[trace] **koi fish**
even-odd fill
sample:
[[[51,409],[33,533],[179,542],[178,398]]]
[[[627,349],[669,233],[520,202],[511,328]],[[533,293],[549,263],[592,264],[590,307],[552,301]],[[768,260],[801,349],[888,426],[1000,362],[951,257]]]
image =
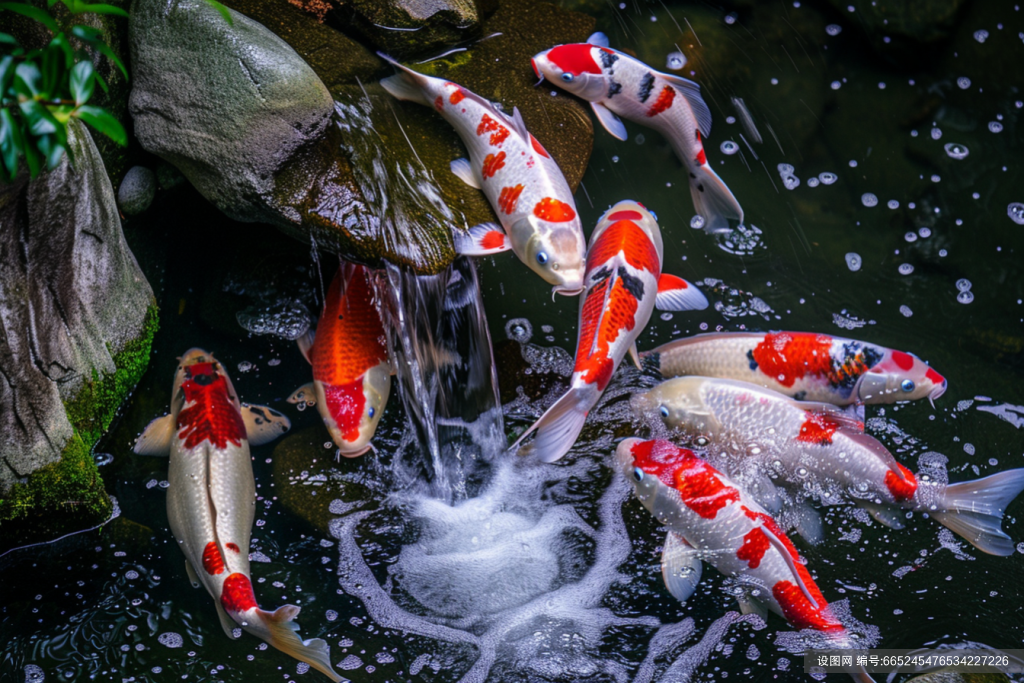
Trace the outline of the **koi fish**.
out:
[[[903,528],[901,510],[923,511],[985,553],[1010,556],[1016,548],[999,526],[1007,505],[1024,489],[1024,469],[1007,470],[981,479],[946,485],[927,478],[923,480],[899,463],[879,441],[864,432],[862,423],[831,404],[798,401],[770,390],[740,381],[699,377],[682,377],[668,380],[635,399],[635,408],[644,412],[655,412],[666,425],[712,444],[729,464],[730,473],[753,466],[758,472],[783,480],[823,500],[846,499],[868,511],[877,521],[892,528]]]
[[[339,269],[328,290],[316,333],[309,332],[298,340],[300,349],[312,366],[314,381],[296,390],[287,400],[294,404],[316,405],[339,452],[346,457],[358,457],[368,450],[388,400],[392,371],[387,348],[387,339],[379,312],[374,304],[369,271],[365,266],[347,263]]]
[[[321,639],[300,640],[294,622],[301,608],[289,604],[270,612],[260,609],[255,598],[250,576],[249,547],[256,498],[249,444],[261,445],[288,431],[290,424],[285,415],[266,407],[240,404],[232,384],[222,365],[210,354],[195,347],[180,358],[172,390],[171,413],[150,423],[134,445],[134,452],[141,455],[169,455],[167,510],[170,528],[186,558],[186,569],[193,587],[203,586],[214,599],[221,626],[230,639],[238,638],[233,632],[238,626],[285,653],[316,668],[336,682],[344,680],[331,668],[328,643]]]
[[[588,413],[596,404],[626,353],[630,351],[638,364],[635,341],[646,325],[655,307],[664,310],[699,310],[707,307],[707,300],[695,286],[673,275],[662,274],[663,246],[660,230],[654,215],[641,204],[628,200],[617,203],[601,217],[591,237],[585,278],[586,290],[581,300],[574,370],[569,391],[546,411],[512,446],[516,449],[530,433],[538,432],[530,448],[545,462],[555,462],[571,448],[583,426]]]
[[[642,503],[668,531],[662,554],[662,573],[667,589],[683,603],[692,595],[701,577],[703,560],[725,575],[736,578],[745,589],[737,598],[742,612],[759,614],[763,619],[770,610],[786,619],[794,628],[815,630],[828,635],[837,648],[852,649],[856,647],[842,623],[833,616],[826,600],[800,558],[796,548],[776,522],[757,502],[720,472],[692,452],[662,440],[646,441],[630,437],[620,443],[616,451],[618,465]],[[872,681],[864,669],[852,677],[859,681]]]
[[[474,256],[493,254],[511,249],[521,261],[554,287],[554,292],[574,296],[583,290],[585,243],[580,219],[569,186],[557,164],[537,139],[529,133],[517,108],[510,117],[490,102],[455,83],[417,73],[381,54],[400,72],[380,82],[393,97],[432,107],[455,128],[469,152],[469,160],[459,159],[451,163],[451,171],[469,185],[484,192],[500,221],[500,226],[490,223],[473,226],[466,235],[456,235],[456,251]]]
[[[696,83],[676,75],[656,71],[636,58],[609,48],[607,38],[603,33],[594,33],[587,43],[560,45],[535,55],[532,60],[533,70],[540,79],[546,78],[565,90],[589,102],[597,118],[608,132],[620,140],[628,139],[626,129],[619,116],[654,129],[666,137],[689,173],[691,195],[696,212],[706,220],[705,229],[711,232],[728,229],[728,218],[743,222],[744,213],[734,195],[708,164],[702,142],[710,134],[712,117]]]
[[[816,333],[786,332],[761,333],[723,332],[702,334],[668,343],[643,354],[665,378],[692,375],[741,380],[766,387],[800,400],[820,401],[842,406],[858,403],[869,404],[884,404],[928,398],[932,405],[947,389],[947,380],[923,361],[910,354],[858,341]]]

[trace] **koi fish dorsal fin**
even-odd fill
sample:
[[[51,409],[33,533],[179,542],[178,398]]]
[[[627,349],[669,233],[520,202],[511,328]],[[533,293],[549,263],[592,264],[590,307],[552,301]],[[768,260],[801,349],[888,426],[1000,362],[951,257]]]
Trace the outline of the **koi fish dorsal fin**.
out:
[[[762,532],[766,537],[771,545],[780,553],[794,577],[794,583],[799,587],[814,609],[820,609],[820,605],[811,593],[800,573],[795,559],[791,553],[788,547],[779,536],[774,533],[769,527],[763,524],[760,528]]]
[[[432,106],[423,89],[428,82],[429,77],[418,73],[401,64],[382,52],[376,54],[400,71],[396,74],[385,78],[381,80],[381,86],[396,99],[412,101],[425,106]]]
[[[170,452],[171,441],[175,431],[175,423],[173,415],[169,414],[152,420],[135,442],[132,450],[138,455],[161,456],[168,456]]]
[[[596,117],[608,133],[621,141],[625,141],[629,138],[626,129],[622,121],[610,110],[602,104],[597,102],[591,102],[591,107]]]
[[[701,291],[695,286],[682,278],[669,274],[662,274],[658,281],[658,291],[656,296],[655,305],[659,310],[670,311],[679,311],[702,310],[708,308],[708,301]]]
[[[470,256],[481,256],[499,253],[512,249],[511,244],[504,230],[498,225],[494,223],[484,223],[471,227],[467,233],[454,235],[455,249],[458,254]]]
[[[791,403],[800,409],[813,414],[842,430],[855,433],[864,433],[864,423],[854,413],[848,412],[839,407],[829,403],[812,401],[798,401],[794,399]]]
[[[670,83],[686,100],[692,109],[697,120],[702,137],[706,138],[710,136],[712,122],[712,118],[709,108],[702,98],[699,84],[677,75],[658,72],[660,76]]]
[[[587,38],[586,43],[599,47],[610,48],[610,42],[606,34],[599,31],[593,33]]]
[[[861,432],[855,432],[851,430],[842,429],[841,431],[854,442],[876,454],[897,477],[902,483],[907,481],[904,469],[900,467],[894,456],[885,448],[885,446],[872,436]]]
[[[291,425],[290,420],[280,412],[266,406],[242,404],[241,412],[246,431],[247,438],[250,444],[258,446],[270,442],[287,432]]]
[[[678,600],[683,604],[692,595],[700,581],[702,573],[702,564],[699,552],[677,533],[669,531],[664,542],[661,560],[662,574],[667,590]]]
[[[517,107],[514,107],[511,116],[509,116],[503,112],[502,113],[512,126],[516,133],[520,135],[525,140],[529,140],[530,134],[526,127],[525,123],[520,112]]]

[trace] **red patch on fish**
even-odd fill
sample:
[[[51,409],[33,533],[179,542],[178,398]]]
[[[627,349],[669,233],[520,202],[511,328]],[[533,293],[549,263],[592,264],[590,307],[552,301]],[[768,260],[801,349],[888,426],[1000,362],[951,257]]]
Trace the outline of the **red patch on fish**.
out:
[[[530,139],[531,145],[535,152],[546,158],[550,158],[550,156],[545,149],[534,136],[530,133]]]
[[[933,385],[937,386],[941,385],[945,382],[945,378],[933,369],[929,368],[925,376],[927,380],[931,381]]]
[[[503,151],[496,155],[492,154],[486,156],[482,165],[482,174],[484,178],[491,178],[500,169],[504,167],[504,160],[507,154]]]
[[[614,362],[607,356],[609,340],[594,339],[605,327],[601,325],[605,294],[609,282],[606,278],[588,291],[581,311],[580,326],[574,372],[582,373],[581,380],[590,383],[596,383],[601,391],[608,383],[614,370]]]
[[[714,519],[719,511],[727,505],[740,500],[739,490],[725,484],[720,480],[718,471],[706,462],[691,453],[691,457],[681,461],[676,471],[674,484],[684,504],[704,519]]]
[[[486,233],[481,240],[480,244],[483,249],[493,249],[503,246],[505,239],[505,234],[493,230]]]
[[[628,221],[638,221],[643,219],[643,215],[636,211],[628,210],[622,210],[624,211],[619,211],[605,217],[605,219],[613,222],[625,220]]]
[[[909,354],[899,351],[893,351],[891,355],[892,359],[899,369],[906,371],[910,370],[914,364],[914,358]]]
[[[665,85],[660,92],[656,100],[646,113],[646,117],[653,117],[663,112],[672,106],[675,96],[675,89],[669,85]]]
[[[654,244],[645,232],[635,223],[629,220],[619,220],[608,227],[589,251],[587,255],[587,270],[589,271],[602,265],[621,252],[627,263],[637,270],[645,270],[656,277],[660,277],[661,264]]]
[[[242,573],[233,573],[226,578],[222,587],[221,604],[228,613],[240,613],[258,607],[250,580]]]
[[[499,209],[506,214],[512,214],[515,210],[518,199],[524,188],[523,184],[519,184],[514,187],[507,186],[502,188],[498,200]]]
[[[695,158],[696,163],[702,166],[707,163],[706,156],[705,152],[703,148],[701,148]]]
[[[592,46],[588,44],[570,44],[555,47],[548,51],[547,58],[564,72],[573,74],[575,76],[585,72],[589,73],[600,74],[601,70],[592,55]]]
[[[805,421],[801,426],[798,436],[796,438],[797,441],[821,445],[828,445],[832,443],[832,436],[838,428],[837,424],[826,416],[822,414],[807,412]]]
[[[660,481],[670,487],[675,487],[674,472],[678,464],[696,456],[690,450],[677,447],[670,442],[663,440],[650,440],[636,443],[631,447],[630,451],[634,459],[634,465],[646,473],[657,476]]]
[[[792,582],[784,580],[776,583],[772,590],[773,595],[779,604],[786,619],[794,628],[799,629],[811,628],[823,632],[835,632],[844,630],[843,625],[835,619],[827,609],[827,604],[816,585],[810,579],[809,572],[801,565],[797,565],[800,574],[819,607],[815,609],[798,585]]]
[[[817,374],[828,376],[832,366],[830,352],[833,339],[826,335],[806,333],[777,333],[767,335],[752,351],[753,358],[761,372],[786,387],[792,387],[796,380],[808,374]]]
[[[543,220],[551,222],[567,222],[572,220],[577,216],[571,205],[554,198],[549,197],[545,197],[536,204],[533,210],[534,215]]]
[[[489,144],[493,146],[500,146],[509,135],[509,131],[497,121],[485,113],[482,118],[480,123],[477,128],[476,133],[479,137],[489,132],[493,134],[489,137]]]
[[[217,575],[223,573],[225,567],[225,563],[216,543],[211,541],[205,546],[202,558],[202,564],[205,571],[210,575]]]
[[[465,94],[461,87],[456,86],[457,88],[449,97],[449,102],[454,105],[459,103],[465,98]]]
[[[689,283],[685,280],[676,276],[668,274],[664,274],[658,278],[658,291],[659,293],[670,290],[685,290],[689,288]]]
[[[434,106],[437,111],[440,112],[443,110],[444,104],[444,100],[443,96],[439,95],[434,102]]]
[[[229,443],[238,447],[246,435],[245,426],[238,408],[232,402],[226,378],[217,372],[213,363],[196,363],[185,368],[185,379],[182,384],[186,407],[181,410],[177,419],[178,438],[183,439],[185,449],[193,449],[205,440],[218,449],[225,449]]]
[[[240,553],[240,549],[238,545],[234,543],[228,543],[224,545],[228,549],[236,553]]]
[[[897,465],[904,476],[905,480],[901,480],[896,473],[890,470],[886,472],[884,483],[892,496],[897,502],[901,502],[909,500],[913,498],[916,492],[918,485],[915,475],[901,464],[897,463]]]
[[[354,382],[343,385],[322,385],[328,412],[335,421],[344,441],[351,442],[357,441],[360,435],[359,428],[365,408],[366,401],[363,389],[363,381],[360,377]]]
[[[759,526],[749,532],[744,537],[744,542],[737,551],[737,558],[748,563],[749,568],[753,569],[758,567],[765,553],[770,546],[770,542],[765,534]]]

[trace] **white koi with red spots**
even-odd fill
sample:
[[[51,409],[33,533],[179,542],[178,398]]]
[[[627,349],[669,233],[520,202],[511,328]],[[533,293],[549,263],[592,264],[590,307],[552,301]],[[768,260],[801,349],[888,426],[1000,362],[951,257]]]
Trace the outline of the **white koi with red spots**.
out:
[[[735,380],[689,376],[668,380],[635,399],[634,407],[695,439],[708,441],[710,451],[719,453],[731,474],[754,470],[777,477],[823,501],[848,500],[866,509],[876,520],[893,528],[902,528],[900,509],[923,511],[986,553],[1010,556],[1015,546],[999,525],[1006,507],[1024,488],[1024,469],[1009,470],[977,480],[948,485],[932,480],[921,480],[894,458],[884,445],[863,431],[864,424],[830,404],[799,401],[761,387]]]
[[[666,137],[689,173],[691,194],[696,212],[704,218],[706,231],[728,230],[728,219],[744,220],[743,211],[733,194],[708,164],[702,142],[711,133],[711,114],[700,93],[699,85],[682,77],[656,71],[636,58],[609,48],[604,34],[594,34],[588,43],[560,45],[535,55],[531,61],[538,76],[591,103],[595,115],[609,133],[621,140],[627,140],[626,129],[618,116],[654,129]]]
[[[556,162],[527,129],[517,109],[509,116],[488,101],[455,83],[417,73],[381,54],[399,73],[381,81],[382,86],[396,98],[432,107],[456,130],[469,152],[469,161],[462,159],[452,163],[452,171],[470,185],[483,190],[501,223],[501,228],[491,223],[473,227],[468,235],[456,236],[456,251],[469,255],[485,255],[511,249],[530,268],[562,294],[574,295],[582,291],[585,257],[585,240],[571,190]]]
[[[529,434],[536,432],[536,437],[528,449],[545,462],[553,462],[569,451],[581,430],[589,411],[595,406],[619,364],[628,352],[635,351],[635,341],[646,325],[656,305],[665,310],[697,310],[707,307],[707,300],[695,286],[675,276],[662,274],[663,246],[659,225],[651,212],[637,202],[622,201],[607,211],[600,219],[592,235],[589,248],[585,281],[586,291],[581,299],[575,364],[569,391],[523,434],[512,448],[517,448]]]
[[[886,404],[924,398],[933,401],[944,393],[947,387],[946,379],[920,359],[911,354],[854,340],[814,333],[790,332],[754,333],[738,332],[700,334],[668,343],[641,355],[650,360],[664,377],[691,375],[741,380],[760,385],[800,400],[821,401],[841,406],[856,404]]]
[[[843,624],[836,619],[794,545],[775,521],[761,506],[727,477],[692,452],[662,440],[651,441],[629,438],[619,444],[616,454],[619,469],[632,485],[639,500],[669,530],[662,556],[662,569],[667,589],[682,602],[691,595],[699,580],[703,560],[725,575],[736,578],[745,591],[739,599],[742,612],[764,614],[767,609],[781,616],[797,629],[812,629],[827,635],[835,648],[855,648],[854,643]],[[873,680],[862,670],[852,676],[859,681]]]
[[[186,558],[186,570],[194,586],[202,585],[214,599],[221,624],[228,637],[236,638],[233,632],[238,626],[287,654],[316,668],[334,681],[344,680],[331,668],[328,643],[320,639],[300,640],[294,620],[301,608],[288,604],[271,613],[260,609],[255,598],[250,577],[249,547],[256,497],[249,445],[267,443],[291,428],[287,417],[269,408],[240,404],[233,386],[223,367],[212,355],[200,349],[190,349],[180,360],[173,385],[170,414],[153,421],[136,441],[134,452],[146,455],[170,455],[166,508],[171,530]]]

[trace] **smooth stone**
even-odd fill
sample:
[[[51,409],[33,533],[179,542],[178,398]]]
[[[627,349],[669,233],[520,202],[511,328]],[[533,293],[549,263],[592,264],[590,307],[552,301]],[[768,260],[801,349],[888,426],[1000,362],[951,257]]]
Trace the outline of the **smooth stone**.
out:
[[[150,169],[140,166],[134,166],[125,174],[118,191],[118,204],[126,216],[133,216],[141,213],[148,209],[155,196],[156,188],[156,176]]]
[[[492,11],[498,0],[368,0],[352,0],[344,5],[340,13],[346,24],[379,49],[397,57],[433,50],[441,50],[480,34],[481,21],[485,13]]]

